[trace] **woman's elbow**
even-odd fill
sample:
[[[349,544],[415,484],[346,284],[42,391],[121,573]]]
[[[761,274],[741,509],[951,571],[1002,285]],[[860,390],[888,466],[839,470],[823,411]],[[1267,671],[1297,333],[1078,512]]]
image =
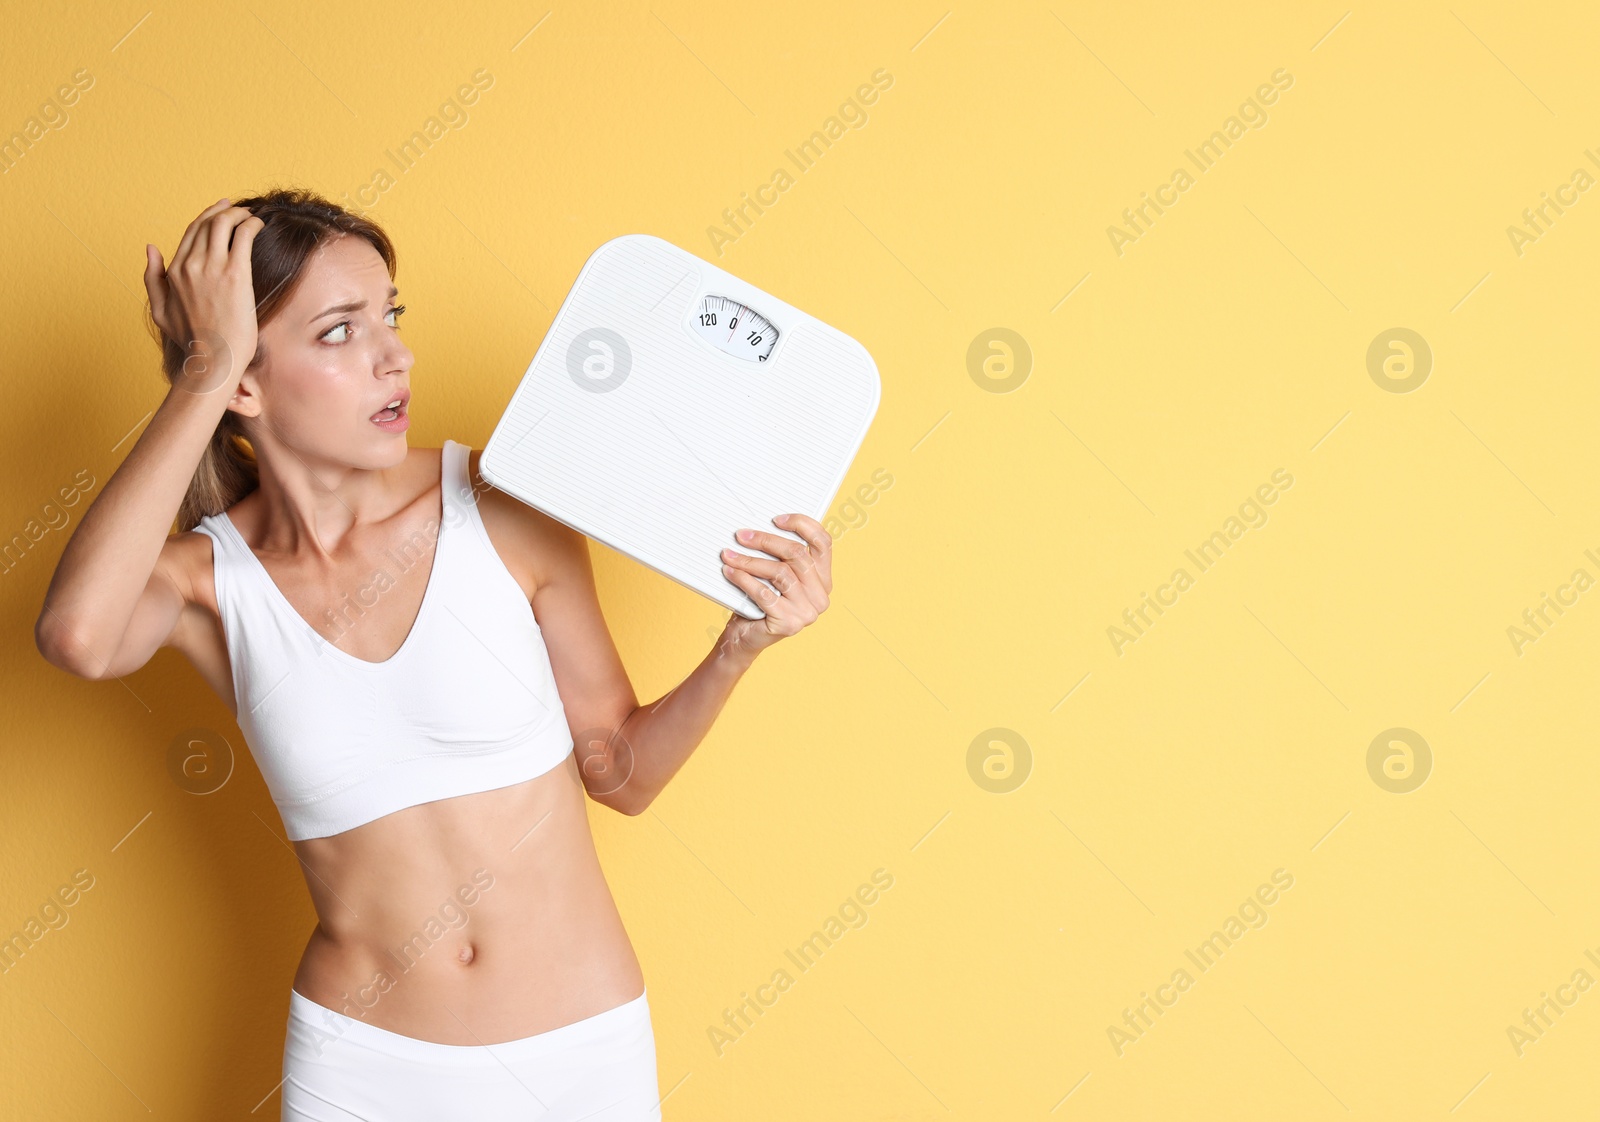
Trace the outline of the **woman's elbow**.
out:
[[[47,663],[78,677],[92,680],[100,677],[104,664],[93,659],[82,643],[75,638],[70,627],[59,622],[51,612],[45,612],[35,624],[34,634],[36,648]]]
[[[652,800],[649,795],[631,784],[626,783],[612,790],[598,791],[587,787],[587,793],[590,799],[618,813],[632,817],[642,813]]]

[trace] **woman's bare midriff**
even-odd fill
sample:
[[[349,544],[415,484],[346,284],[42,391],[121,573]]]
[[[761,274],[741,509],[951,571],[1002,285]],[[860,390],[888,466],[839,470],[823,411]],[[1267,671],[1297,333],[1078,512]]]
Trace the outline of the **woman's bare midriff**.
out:
[[[315,1003],[396,1033],[442,1044],[483,1045],[519,1039],[562,1026],[628,1002],[644,991],[643,973],[601,870],[587,818],[586,797],[573,756],[548,773],[513,786],[411,806],[336,836],[294,842],[319,920],[292,983],[295,990]]]

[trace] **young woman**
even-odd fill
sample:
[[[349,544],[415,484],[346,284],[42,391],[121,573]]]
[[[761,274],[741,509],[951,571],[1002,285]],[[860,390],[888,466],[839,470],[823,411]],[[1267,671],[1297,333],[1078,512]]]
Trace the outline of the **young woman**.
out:
[[[585,795],[624,814],[640,814],[689,756],[758,652],[819,618],[831,590],[831,537],[816,520],[794,513],[773,519],[807,544],[751,527],[737,540],[771,557],[724,551],[725,575],[765,608],[762,621],[731,616],[714,650],[666,696],[641,708],[601,617],[584,537],[480,481],[476,452],[448,439],[441,450],[407,447],[412,354],[399,335],[394,248],[376,224],[302,190],[211,204],[189,225],[168,265],[148,246],[145,279],[170,391],[71,539],[56,570],[35,634],[50,662],[87,679],[118,678],[142,667],[161,646],[180,649],[235,713],[300,860],[318,920],[292,983],[283,1068],[282,1119],[333,1122],[457,1119],[625,1122],[661,1118],[652,1026],[642,972],[603,876],[587,823]]]

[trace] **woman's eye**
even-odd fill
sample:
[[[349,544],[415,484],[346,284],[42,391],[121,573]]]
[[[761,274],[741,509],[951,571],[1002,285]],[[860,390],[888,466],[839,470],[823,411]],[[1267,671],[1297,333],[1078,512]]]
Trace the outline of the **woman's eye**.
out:
[[[339,343],[347,341],[349,335],[350,321],[346,320],[335,325],[322,335],[321,338],[330,342]],[[389,326],[398,328],[397,318],[406,311],[406,305],[398,305],[386,311],[385,316]],[[343,335],[337,338],[332,337],[334,333],[342,331]],[[389,317],[393,317],[392,321]]]

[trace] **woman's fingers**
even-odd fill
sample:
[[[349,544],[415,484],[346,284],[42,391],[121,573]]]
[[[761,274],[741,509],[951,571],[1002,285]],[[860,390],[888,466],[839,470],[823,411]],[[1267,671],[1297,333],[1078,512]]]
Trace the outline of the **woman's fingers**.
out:
[[[265,221],[258,216],[251,214],[235,228],[230,252],[234,262],[245,267],[249,266],[253,242],[256,236],[264,227]]]
[[[144,279],[149,298],[151,317],[166,338],[182,344],[188,337],[187,313],[180,298],[174,289],[171,278],[161,259],[159,248],[147,244],[147,263]]]
[[[793,604],[807,622],[813,621],[828,605],[828,597],[822,590],[811,567],[803,561],[779,561],[745,555],[729,550],[723,554],[724,572],[747,574],[764,588],[768,586]],[[748,593],[750,588],[743,583],[734,581]],[[768,610],[768,604],[758,599],[764,610]]]
[[[150,302],[152,317],[157,326],[170,338],[172,335],[167,318],[167,302],[168,298],[164,268],[159,251],[156,247],[147,244],[146,249],[147,264],[144,274],[144,280]]]
[[[825,594],[831,592],[832,585],[831,568],[831,535],[819,521],[804,514],[792,513],[778,516],[773,522],[778,523],[780,518],[782,528],[787,529],[804,539],[813,568],[821,589]]]
[[[778,561],[740,554],[732,550],[726,550],[721,557],[725,565],[767,580],[782,594],[788,594],[790,590],[799,580],[790,565]]]
[[[723,570],[724,576],[738,587],[767,614],[770,619],[774,616],[776,607],[782,603],[781,595],[769,585],[751,574],[729,565],[725,564]]]
[[[799,577],[814,591],[820,607],[825,607],[827,594],[831,592],[831,536],[819,522],[803,514],[778,515],[773,521],[804,539],[804,544],[770,532],[742,531],[737,538],[742,544],[758,548],[788,562]]]
[[[224,198],[204,209],[187,227],[169,263],[169,271],[175,271],[184,265],[198,238],[203,252],[204,245],[204,232],[207,219],[219,210],[226,207],[230,201]]]
[[[228,260],[231,242],[239,227],[244,221],[255,217],[247,207],[230,207],[214,215],[210,225],[210,233],[207,244],[207,257],[208,265],[219,272]]]
[[[742,554],[730,549],[722,551],[724,577],[742,590],[765,614],[764,626],[741,620],[734,634],[738,643],[756,651],[815,622],[828,606],[831,587],[831,536],[818,520],[802,514],[786,514],[775,517],[772,522],[804,539],[802,544],[770,532],[743,530],[735,536],[740,543],[767,551],[779,560]]]

